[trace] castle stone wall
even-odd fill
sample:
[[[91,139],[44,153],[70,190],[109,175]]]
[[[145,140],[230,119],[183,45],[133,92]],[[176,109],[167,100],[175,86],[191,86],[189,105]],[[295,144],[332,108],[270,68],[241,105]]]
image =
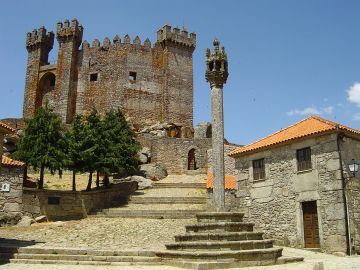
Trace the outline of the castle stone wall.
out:
[[[197,168],[201,170],[206,170],[208,162],[207,154],[207,150],[211,147],[211,138],[195,139],[172,138],[166,137],[158,137],[148,134],[139,134],[137,139],[142,145],[150,148],[151,152],[151,163],[158,162],[164,164],[167,169],[168,173],[173,174],[173,173],[177,174],[186,173],[188,166],[188,154],[191,149],[195,149],[195,155]]]
[[[96,39],[90,45],[87,41],[83,42],[81,47],[83,28],[74,20],[70,22],[58,23],[56,36],[59,43],[59,49],[57,63],[50,65],[47,60],[48,52],[53,46],[28,46],[29,53],[25,88],[24,117],[31,117],[38,107],[42,105],[45,99],[54,107],[55,112],[60,114],[64,122],[71,122],[74,113],[87,114],[95,107],[100,113],[120,108],[136,129],[160,122],[174,123],[180,126],[193,128],[193,71],[192,56],[196,43],[196,37],[194,33],[188,34],[186,30],[173,29],[169,26],[165,26],[157,32],[157,39],[153,47],[148,38],[142,43],[139,37],[135,37],[133,42],[127,34],[122,41],[117,35],[112,41],[106,37],[102,43]],[[50,44],[54,39],[54,33],[46,39],[46,35],[38,42],[38,35],[29,33],[31,44]],[[50,74],[55,75],[56,79],[55,84],[52,88],[44,86],[41,80]],[[41,61],[43,53],[47,58]]]

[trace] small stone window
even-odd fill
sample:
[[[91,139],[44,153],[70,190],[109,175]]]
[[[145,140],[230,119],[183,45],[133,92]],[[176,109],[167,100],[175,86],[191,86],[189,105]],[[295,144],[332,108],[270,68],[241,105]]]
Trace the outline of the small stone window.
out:
[[[90,81],[97,81],[98,79],[98,73],[94,73],[90,74]]]
[[[60,203],[60,197],[56,196],[49,196],[48,199],[48,205],[59,205]]]
[[[135,72],[130,71],[129,74],[129,78],[128,76],[129,81],[136,81],[136,79],[137,73]]]
[[[265,171],[264,158],[256,160],[253,160],[253,179],[256,180],[261,180],[265,179]]]
[[[308,148],[305,148],[297,150],[296,156],[297,158],[297,167],[298,171],[302,171],[309,170],[312,168],[311,159],[311,151],[310,147],[306,147]]]

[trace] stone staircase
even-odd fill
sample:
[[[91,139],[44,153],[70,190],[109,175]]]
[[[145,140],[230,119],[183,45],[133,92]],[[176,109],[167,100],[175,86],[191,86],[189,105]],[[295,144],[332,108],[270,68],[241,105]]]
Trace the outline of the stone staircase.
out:
[[[20,247],[5,246],[0,246],[0,263],[42,264],[78,265],[109,265],[113,266],[134,265],[157,265],[161,264],[161,258],[157,257],[153,251],[136,251],[132,250],[128,251],[100,250],[73,249],[53,248]]]
[[[95,211],[91,214],[91,217],[110,217],[145,218],[154,218],[161,219],[165,218],[174,219],[180,219],[195,218],[196,213],[203,212],[206,210],[206,175],[202,174],[196,175],[172,175],[161,181],[154,182],[153,187],[149,189],[138,191],[133,195],[129,199],[126,203],[123,203],[118,206],[106,209]]]
[[[273,240],[264,240],[262,232],[253,232],[254,224],[243,222],[243,213],[227,212],[206,212],[197,214],[197,224],[186,226],[186,234],[175,236],[175,243],[166,244],[167,250],[156,252],[156,255],[162,258],[165,263],[190,269],[209,269],[254,266],[268,265],[292,262],[302,261],[302,258],[287,258],[281,257],[282,253],[282,248],[273,247]]]

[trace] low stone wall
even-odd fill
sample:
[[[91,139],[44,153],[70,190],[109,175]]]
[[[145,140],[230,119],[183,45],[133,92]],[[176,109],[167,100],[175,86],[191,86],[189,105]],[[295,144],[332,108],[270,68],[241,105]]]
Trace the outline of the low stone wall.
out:
[[[138,186],[137,182],[133,181],[124,181],[124,182],[112,185],[108,188],[101,189],[88,192],[84,191],[74,191],[41,190],[24,188],[23,193],[23,214],[34,217],[41,215],[46,215],[49,220],[67,220],[84,218],[91,212],[97,209],[101,209],[125,202],[126,202],[130,194],[137,190]]]
[[[211,148],[211,138],[200,138],[188,139],[180,138],[158,137],[148,134],[138,134],[137,139],[141,145],[150,148],[151,152],[151,162],[159,162],[164,164],[169,174],[179,174],[187,172],[188,164],[188,154],[191,149],[195,149],[195,156],[197,168],[205,170],[207,169],[207,150]]]
[[[22,197],[23,193],[22,189],[23,177],[23,168],[14,167],[10,167],[0,166],[0,188],[5,184],[9,184],[9,191],[0,191],[0,213],[16,214],[22,212]]]

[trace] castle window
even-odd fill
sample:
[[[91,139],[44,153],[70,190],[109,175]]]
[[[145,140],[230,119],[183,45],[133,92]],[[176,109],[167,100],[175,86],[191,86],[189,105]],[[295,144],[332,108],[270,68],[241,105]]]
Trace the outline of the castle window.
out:
[[[253,160],[253,179],[256,180],[261,180],[265,179],[265,170],[264,159],[260,159],[256,160]]]
[[[306,147],[308,148],[305,148],[297,150],[297,167],[298,171],[302,171],[309,170],[312,168],[311,161],[311,151],[310,147]]]
[[[90,74],[90,81],[97,81],[98,79],[98,73],[94,73]]]
[[[129,74],[128,80],[129,79],[131,81],[136,81],[136,77],[137,73],[135,72],[130,71]]]

